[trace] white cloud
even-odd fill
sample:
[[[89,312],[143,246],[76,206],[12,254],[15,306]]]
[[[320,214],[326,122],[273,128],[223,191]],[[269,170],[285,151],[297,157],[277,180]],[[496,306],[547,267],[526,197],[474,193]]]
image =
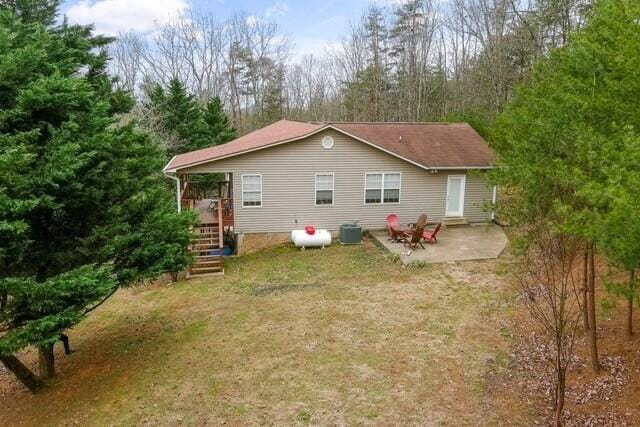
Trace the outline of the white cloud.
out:
[[[264,10],[264,12],[260,14],[251,14],[246,17],[246,23],[251,26],[260,24],[261,23],[273,22],[273,17],[278,16],[284,16],[290,10],[288,5],[284,2],[278,1],[270,7]]]
[[[265,16],[268,17],[277,15],[279,16],[283,16],[287,13],[288,13],[290,9],[287,3],[282,1],[277,1],[277,2],[265,10]]]
[[[188,0],[82,0],[67,9],[66,15],[72,23],[87,24],[95,24],[96,32],[114,36],[117,32],[135,31],[147,31],[153,29],[155,23],[162,24],[189,8]]]
[[[273,22],[273,16],[284,16],[290,10],[288,5],[284,2],[278,1],[270,7],[264,10],[264,12],[260,14],[251,14],[246,16],[245,20],[247,25],[252,26],[257,25],[263,23]]]
[[[266,22],[264,19],[256,15],[248,15],[245,21],[247,25],[252,26],[258,25],[258,24]]]

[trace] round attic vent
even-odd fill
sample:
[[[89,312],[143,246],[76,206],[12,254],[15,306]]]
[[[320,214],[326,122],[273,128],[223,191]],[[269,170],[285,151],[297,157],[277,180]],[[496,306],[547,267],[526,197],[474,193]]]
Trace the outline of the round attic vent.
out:
[[[325,136],[322,140],[321,144],[323,148],[328,149],[332,148],[334,145],[334,139],[330,136]]]

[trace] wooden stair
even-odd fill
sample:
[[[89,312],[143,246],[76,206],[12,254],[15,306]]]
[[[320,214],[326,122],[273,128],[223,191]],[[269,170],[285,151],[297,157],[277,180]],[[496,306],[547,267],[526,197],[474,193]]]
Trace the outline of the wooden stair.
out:
[[[187,273],[187,278],[220,275],[224,273],[223,264],[221,231],[221,227],[217,224],[209,223],[211,224],[202,224],[194,228],[196,236],[191,244],[190,249],[194,255],[195,261]],[[215,250],[217,254],[210,254]]]
[[[467,220],[463,217],[447,217],[442,220],[443,225],[447,227],[461,226],[465,226],[469,224]]]

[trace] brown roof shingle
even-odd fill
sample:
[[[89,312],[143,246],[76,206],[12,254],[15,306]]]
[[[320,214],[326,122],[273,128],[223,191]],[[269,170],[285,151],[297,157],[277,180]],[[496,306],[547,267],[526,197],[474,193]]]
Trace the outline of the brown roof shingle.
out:
[[[349,134],[378,146],[399,156],[428,168],[449,167],[490,167],[495,160],[495,156],[482,137],[474,131],[472,127],[465,123],[333,123],[333,126]]]
[[[243,136],[225,144],[183,154],[174,157],[164,169],[171,171],[197,164],[239,154],[290,140],[296,140],[328,127],[334,128],[426,168],[479,168],[490,167],[495,160],[495,156],[484,140],[467,123],[360,123],[336,122],[319,124],[285,120],[281,120],[270,125]]]
[[[165,170],[170,170],[187,166],[232,155],[236,155],[244,152],[268,146],[275,143],[298,138],[314,131],[324,126],[323,125],[288,120],[281,120],[224,144],[178,155],[173,158],[165,168]]]

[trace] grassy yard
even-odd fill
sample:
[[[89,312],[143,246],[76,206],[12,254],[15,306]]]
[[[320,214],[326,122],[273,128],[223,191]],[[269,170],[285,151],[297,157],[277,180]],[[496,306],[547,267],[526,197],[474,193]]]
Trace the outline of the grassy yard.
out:
[[[393,262],[370,242],[360,246],[301,251],[283,247],[228,261],[224,277],[194,280],[170,286],[156,286],[122,291],[69,334],[77,352],[68,357],[58,352],[59,379],[37,396],[24,391],[6,372],[0,370],[0,425],[140,425],[267,424],[278,425],[415,424],[426,425],[527,425],[526,411],[511,394],[502,390],[495,380],[505,366],[511,343],[505,321],[513,309],[513,293],[500,276],[500,261],[431,265],[421,268],[407,268]],[[26,354],[25,359],[34,361],[34,354]]]

